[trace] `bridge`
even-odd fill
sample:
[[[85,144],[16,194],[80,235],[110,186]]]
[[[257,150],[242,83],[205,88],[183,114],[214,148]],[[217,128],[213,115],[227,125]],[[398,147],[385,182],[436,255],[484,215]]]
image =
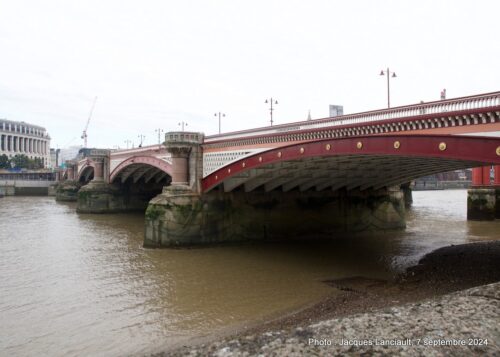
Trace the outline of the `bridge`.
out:
[[[95,150],[76,162],[68,163],[67,178],[82,185],[91,182],[82,188],[86,203],[78,202],[82,212],[106,211],[106,207],[122,207],[109,202],[125,187],[127,192],[143,194],[142,207],[148,206],[146,238],[151,243],[168,245],[214,241],[219,235],[252,237],[260,235],[279,238],[290,233],[286,222],[295,216],[300,222],[306,216],[315,221],[323,219],[326,231],[319,232],[312,224],[305,233],[303,227],[291,226],[303,233],[332,235],[332,231],[373,228],[402,227],[401,187],[418,177],[446,171],[473,167],[473,188],[469,193],[469,218],[474,219],[492,219],[499,216],[496,207],[496,186],[500,186],[500,134],[500,92],[483,94],[320,119],[304,121],[208,136],[191,132],[168,132],[164,144],[128,150],[109,151]],[[94,204],[91,192],[106,191],[105,203]],[[344,218],[332,225],[328,222],[333,213]],[[266,222],[256,230],[250,226],[259,220]],[[322,205],[329,207],[322,212],[310,213]],[[494,180],[490,180],[490,168],[494,165]],[[281,209],[282,214],[273,210],[270,206]],[[109,185],[115,187],[111,195]],[[246,212],[235,217],[237,211]]]

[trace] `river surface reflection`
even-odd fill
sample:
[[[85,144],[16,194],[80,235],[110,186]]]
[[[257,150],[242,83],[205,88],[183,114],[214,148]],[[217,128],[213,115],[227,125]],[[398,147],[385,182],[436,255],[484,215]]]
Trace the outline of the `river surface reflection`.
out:
[[[0,202],[0,355],[38,355],[62,356],[91,355],[114,356],[155,352],[191,337],[207,335],[233,325],[248,324],[314,302],[333,290],[321,280],[357,276],[388,278],[417,262],[422,255],[442,246],[481,240],[500,239],[500,222],[466,222],[466,191],[414,192],[414,204],[407,214],[407,227],[406,231],[353,237],[332,242],[245,244],[197,249],[150,250],[142,248],[144,214],[77,215],[73,204],[56,203],[52,197],[4,197]]]

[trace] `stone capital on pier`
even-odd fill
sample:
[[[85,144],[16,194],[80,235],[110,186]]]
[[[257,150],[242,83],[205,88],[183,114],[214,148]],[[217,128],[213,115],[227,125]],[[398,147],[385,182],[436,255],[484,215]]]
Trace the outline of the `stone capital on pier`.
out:
[[[94,168],[94,177],[93,182],[101,182],[105,181],[104,172],[105,174],[105,167],[109,159],[110,151],[103,149],[94,149],[90,151],[88,157],[92,160]]]
[[[165,134],[165,146],[168,152],[170,152],[172,156],[172,180],[171,185],[177,186],[178,185],[188,185],[189,181],[189,161],[190,155],[194,147],[200,146],[203,142],[204,136],[202,133],[190,132],[169,132]]]

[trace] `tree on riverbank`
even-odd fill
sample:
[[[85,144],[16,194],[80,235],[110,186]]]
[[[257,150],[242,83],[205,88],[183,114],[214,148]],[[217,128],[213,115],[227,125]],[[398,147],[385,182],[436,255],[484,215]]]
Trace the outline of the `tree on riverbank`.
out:
[[[11,168],[38,169],[44,168],[41,159],[36,158],[31,160],[28,156],[22,154],[20,155],[16,155],[10,159],[5,155],[0,155],[0,168],[8,169]]]
[[[10,165],[10,161],[7,155],[3,154],[1,155],[0,156],[0,169],[6,169],[11,167]]]

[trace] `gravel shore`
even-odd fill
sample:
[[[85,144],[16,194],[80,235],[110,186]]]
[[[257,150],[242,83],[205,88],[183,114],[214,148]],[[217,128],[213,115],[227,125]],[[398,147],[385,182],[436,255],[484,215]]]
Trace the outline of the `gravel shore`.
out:
[[[500,355],[500,270],[500,242],[482,242],[441,248],[425,256],[418,265],[409,269],[393,282],[377,281],[359,277],[325,282],[343,292],[291,315],[261,325],[237,334],[212,342],[162,353],[156,356],[290,356],[373,355],[385,355],[389,354],[415,356]]]

